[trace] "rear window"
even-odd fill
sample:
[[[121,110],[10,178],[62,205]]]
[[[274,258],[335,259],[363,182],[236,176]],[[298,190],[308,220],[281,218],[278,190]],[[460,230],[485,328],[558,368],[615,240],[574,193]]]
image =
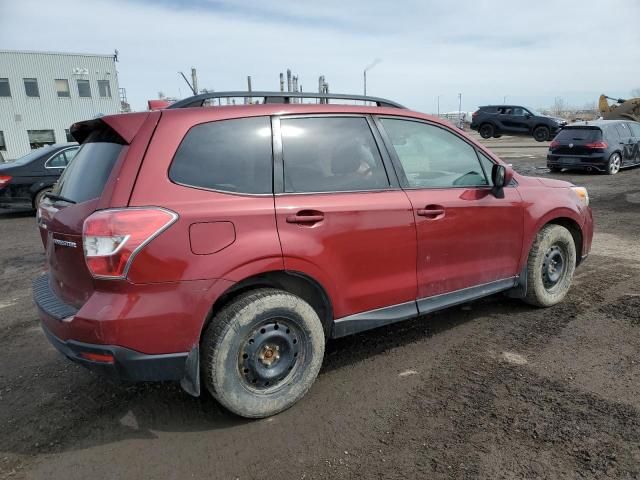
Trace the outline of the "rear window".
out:
[[[566,127],[560,131],[554,140],[561,141],[570,142],[594,142],[602,139],[602,131],[598,128],[578,128]]]
[[[60,178],[54,189],[53,193],[80,203],[100,197],[118,157],[124,147],[124,141],[114,132],[108,129],[98,129],[89,134]]]
[[[169,176],[172,181],[182,185],[231,192],[255,194],[272,193],[272,162],[271,129],[269,117],[255,117],[211,122],[198,125],[190,129],[177,150],[169,171]]]

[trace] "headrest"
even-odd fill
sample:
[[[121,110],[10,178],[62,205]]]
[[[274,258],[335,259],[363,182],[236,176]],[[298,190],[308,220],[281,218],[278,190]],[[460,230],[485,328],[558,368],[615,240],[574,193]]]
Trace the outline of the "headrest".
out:
[[[334,148],[331,161],[331,167],[332,173],[340,175],[344,174],[355,173],[359,168],[361,164],[362,152],[358,145],[350,144],[351,145],[341,146]]]

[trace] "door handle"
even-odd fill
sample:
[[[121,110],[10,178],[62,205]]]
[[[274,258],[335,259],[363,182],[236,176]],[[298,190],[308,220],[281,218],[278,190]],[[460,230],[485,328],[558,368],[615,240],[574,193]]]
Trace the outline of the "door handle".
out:
[[[435,219],[442,218],[445,213],[445,208],[439,205],[428,205],[423,209],[418,209],[416,213],[419,216],[425,217],[428,219]]]
[[[320,222],[324,219],[324,213],[315,211],[311,212],[300,211],[296,214],[287,216],[285,221],[288,223],[308,225],[314,224]]]

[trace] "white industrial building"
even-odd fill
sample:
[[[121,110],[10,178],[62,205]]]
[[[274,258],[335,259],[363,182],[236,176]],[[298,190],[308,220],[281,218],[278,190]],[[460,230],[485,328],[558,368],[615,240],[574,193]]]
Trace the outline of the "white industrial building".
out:
[[[69,128],[73,123],[103,115],[121,112],[121,100],[114,55],[77,54],[49,52],[13,51],[0,50],[0,156],[7,160],[17,158],[44,145],[74,141],[69,135]]]

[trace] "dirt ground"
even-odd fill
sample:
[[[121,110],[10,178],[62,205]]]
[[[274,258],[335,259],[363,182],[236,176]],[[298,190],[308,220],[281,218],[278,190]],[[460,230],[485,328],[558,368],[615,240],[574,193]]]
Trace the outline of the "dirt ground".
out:
[[[543,145],[526,146],[504,137],[489,143],[521,173],[566,179],[588,187],[596,219],[596,234],[591,257],[577,271],[573,288],[564,303],[542,311],[500,295],[401,324],[329,343],[322,372],[309,394],[293,408],[273,418],[250,422],[230,415],[207,396],[192,399],[173,384],[147,384],[127,387],[111,385],[56,353],[41,333],[30,293],[30,281],[42,268],[43,254],[32,213],[0,209],[0,478],[70,479],[103,478],[123,479],[162,478],[265,478],[300,479],[353,478],[630,479],[640,479],[640,168],[613,176],[572,173],[550,175],[545,166]]]

